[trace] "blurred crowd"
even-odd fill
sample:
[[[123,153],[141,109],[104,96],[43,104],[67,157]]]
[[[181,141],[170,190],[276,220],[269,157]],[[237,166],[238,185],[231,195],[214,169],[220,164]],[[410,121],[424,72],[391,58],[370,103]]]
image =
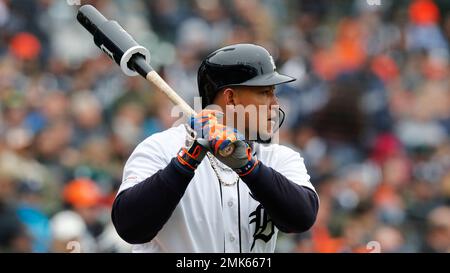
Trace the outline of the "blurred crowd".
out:
[[[320,196],[320,210],[316,224],[310,231],[302,234],[281,234],[276,249],[280,252],[450,252],[450,2],[442,0],[342,0],[189,0],[80,0],[81,4],[93,4],[109,18],[114,18],[139,42],[152,52],[152,65],[187,102],[192,104],[198,94],[196,76],[200,61],[208,53],[226,44],[248,42],[263,45],[271,52],[281,72],[296,77],[297,81],[279,87],[277,91],[281,107],[287,112],[287,119],[281,131],[281,142],[299,151],[305,160],[311,179]],[[95,47],[90,36],[76,21],[77,1],[51,0],[0,0],[0,252],[128,252],[131,248],[115,234],[110,218],[110,208],[121,180],[123,164],[138,143],[148,136],[171,126],[177,117],[171,114],[172,104],[138,77],[127,77]]]

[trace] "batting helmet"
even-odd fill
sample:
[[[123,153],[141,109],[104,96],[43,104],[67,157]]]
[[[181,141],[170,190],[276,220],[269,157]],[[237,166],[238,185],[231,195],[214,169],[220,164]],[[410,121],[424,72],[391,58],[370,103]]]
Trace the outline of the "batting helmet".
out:
[[[272,57],[266,49],[260,46],[252,44],[236,44],[221,48],[207,56],[202,62],[198,71],[198,86],[200,95],[202,98],[202,107],[204,108],[212,103],[218,91],[224,87],[237,86],[271,86],[293,81],[296,79],[289,76],[278,73]]]

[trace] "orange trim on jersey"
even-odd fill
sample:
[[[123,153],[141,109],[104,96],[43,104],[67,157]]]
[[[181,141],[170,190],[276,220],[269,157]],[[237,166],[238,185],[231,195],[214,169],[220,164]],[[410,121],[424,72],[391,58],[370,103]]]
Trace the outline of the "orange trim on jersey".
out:
[[[178,154],[177,158],[181,164],[187,166],[193,170],[195,171],[197,169],[195,168],[188,163],[179,155]]]
[[[257,159],[256,161],[252,168],[247,172],[238,176],[242,177],[248,175],[249,173],[253,171],[255,167],[259,164],[259,162]]]
[[[186,153],[194,159],[197,159],[201,153],[201,149],[203,149],[199,146],[196,146],[194,149],[194,150],[192,154],[189,154],[186,150]]]

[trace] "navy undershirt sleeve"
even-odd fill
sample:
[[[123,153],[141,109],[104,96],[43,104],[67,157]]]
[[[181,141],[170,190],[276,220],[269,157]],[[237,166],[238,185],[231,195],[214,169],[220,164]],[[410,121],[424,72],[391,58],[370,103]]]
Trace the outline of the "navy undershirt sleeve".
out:
[[[112,221],[120,237],[131,244],[145,243],[152,240],[167,221],[180,201],[189,183],[194,176],[194,172],[181,168],[174,158],[166,167],[140,183],[120,193],[115,199],[112,210]],[[242,178],[249,188],[254,196],[263,206],[271,217],[278,229],[284,232],[302,232],[308,230],[314,223],[318,209],[318,199],[316,193],[309,189],[298,185],[292,182],[284,176],[271,168],[260,163],[251,174]]]
[[[113,223],[120,237],[130,244],[139,244],[151,241],[168,220],[184,194],[187,187],[194,175],[193,171],[187,170],[180,166],[174,158],[166,167],[140,183],[120,193],[116,198],[114,202],[111,215]]]
[[[260,162],[253,172],[246,176],[242,177],[243,182],[248,186],[255,199],[260,202],[279,230],[286,233],[295,232],[304,232],[311,228],[315,221],[319,206],[319,202],[317,194],[312,190],[306,187],[301,186],[291,181],[283,175],[271,168],[266,166]]]

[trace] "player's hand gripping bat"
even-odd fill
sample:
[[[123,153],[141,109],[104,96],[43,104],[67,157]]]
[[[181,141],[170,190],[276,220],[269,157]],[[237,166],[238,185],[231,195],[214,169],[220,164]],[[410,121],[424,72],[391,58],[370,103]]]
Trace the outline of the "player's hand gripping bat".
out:
[[[196,114],[194,110],[169,86],[150,65],[150,52],[145,48],[137,43],[116,21],[108,20],[94,7],[90,5],[84,5],[78,10],[77,19],[81,25],[89,31],[93,36],[95,44],[120,66],[121,70],[128,76],[135,76],[140,75],[162,92],[166,94],[175,105],[179,105],[186,114],[191,116]],[[234,150],[234,145],[232,144],[219,152],[222,156],[226,157],[232,154]]]

